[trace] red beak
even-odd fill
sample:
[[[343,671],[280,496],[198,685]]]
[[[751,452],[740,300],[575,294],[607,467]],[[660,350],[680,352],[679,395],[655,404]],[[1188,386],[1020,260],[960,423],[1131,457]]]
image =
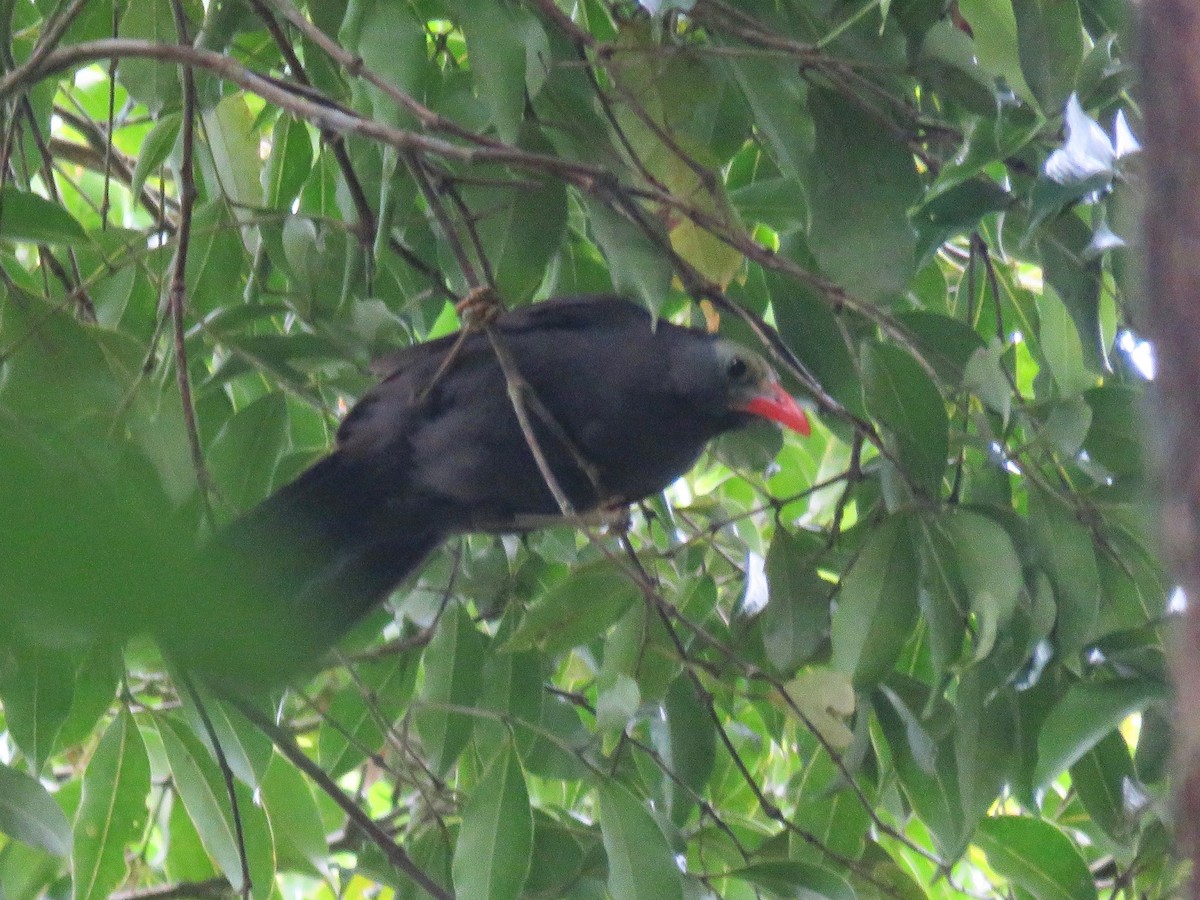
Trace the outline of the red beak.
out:
[[[767,392],[752,399],[743,407],[745,411],[776,422],[804,436],[808,436],[811,431],[809,420],[794,398],[784,391],[781,385],[776,381],[771,381]]]

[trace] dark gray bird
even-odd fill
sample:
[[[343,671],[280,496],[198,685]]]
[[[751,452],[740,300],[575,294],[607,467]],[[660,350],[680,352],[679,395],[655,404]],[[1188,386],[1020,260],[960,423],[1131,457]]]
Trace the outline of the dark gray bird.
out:
[[[711,438],[764,416],[806,435],[809,421],[761,357],[723,338],[653,319],[644,309],[622,298],[599,296],[556,299],[501,314],[491,327],[503,353],[527,389],[518,390],[529,427],[559,491],[557,499],[544,477],[514,408],[506,373],[486,332],[476,331],[405,348],[386,360],[386,378],[359,401],[340,426],[334,451],[219,535],[205,554],[205,578],[230,601],[220,606],[222,637],[200,641],[185,637],[182,658],[218,675],[229,667],[269,679],[311,664],[451,534],[473,531],[522,532],[560,518],[564,499],[573,513],[582,515],[634,502],[661,490],[692,466]]]

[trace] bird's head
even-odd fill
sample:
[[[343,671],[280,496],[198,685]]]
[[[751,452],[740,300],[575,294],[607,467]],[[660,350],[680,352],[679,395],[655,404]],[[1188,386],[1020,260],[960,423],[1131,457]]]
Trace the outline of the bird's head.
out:
[[[762,357],[737,344],[718,337],[713,343],[719,374],[721,395],[729,410],[772,420],[804,436],[809,435],[811,430],[807,416],[792,396],[783,389],[775,372]]]

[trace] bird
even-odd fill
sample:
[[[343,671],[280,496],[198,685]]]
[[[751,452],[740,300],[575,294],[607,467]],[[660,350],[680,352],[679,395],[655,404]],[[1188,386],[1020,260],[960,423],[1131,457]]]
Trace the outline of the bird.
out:
[[[204,553],[203,582],[226,598],[218,614],[194,605],[191,618],[203,638],[179,639],[178,622],[171,626],[183,657],[212,674],[236,670],[265,681],[314,661],[386,597],[450,536],[470,532],[519,533],[620,508],[659,492],[691,468],[712,438],[760,419],[772,420],[805,436],[811,431],[807,416],[762,357],[724,337],[658,319],[629,298],[600,295],[556,298],[501,312],[489,325],[403,348],[380,362],[384,377],[352,407],[340,425],[333,451],[218,534]],[[212,636],[213,618],[220,621],[220,636]]]

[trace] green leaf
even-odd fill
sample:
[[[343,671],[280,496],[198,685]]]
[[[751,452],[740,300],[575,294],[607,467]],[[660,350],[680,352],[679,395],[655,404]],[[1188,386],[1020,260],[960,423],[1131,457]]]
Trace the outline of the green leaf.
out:
[[[968,362],[963,374],[963,387],[978,396],[980,400],[987,408],[1000,415],[1002,419],[1002,425],[1006,426],[1010,416],[1013,393],[1004,372],[1002,358],[1007,350],[998,338],[993,338],[986,348],[977,349]]]
[[[617,621],[641,596],[641,591],[632,578],[615,563],[605,560],[577,568],[569,577],[550,588],[528,610],[504,648],[513,652],[540,647],[544,653],[551,656],[581,644],[602,633]]]
[[[544,659],[535,651],[515,653],[497,649],[514,629],[518,614],[514,604],[506,611],[484,666],[483,689],[478,705],[480,709],[494,711],[505,718],[501,721],[483,718],[475,722],[474,735],[476,745],[485,756],[512,734],[519,752],[528,752],[536,737],[533,731],[541,722],[544,693]]]
[[[738,83],[754,116],[755,124],[765,138],[780,169],[788,176],[799,177],[806,171],[813,144],[812,122],[798,112],[803,109],[806,90],[802,81],[792,78],[788,64],[764,57],[731,57],[727,63]]]
[[[778,273],[768,272],[764,274],[771,296],[771,305],[784,340],[814,376],[822,387],[853,413],[865,415],[862,384],[857,365],[850,352],[846,323],[831,310],[824,297]],[[781,252],[802,265],[815,267],[815,261],[797,236],[781,243]]]
[[[760,179],[730,192],[729,200],[741,219],[748,222],[765,224],[781,234],[805,227],[808,217],[802,183],[797,178],[779,177]]]
[[[6,766],[0,765],[0,831],[16,840],[58,856],[65,856],[70,852],[72,844],[71,827],[61,809],[37,780]]]
[[[635,224],[599,201],[586,200],[585,205],[592,234],[608,262],[614,289],[617,293],[638,299],[652,312],[657,312],[670,290],[672,275],[670,264],[658,246]]]
[[[63,748],[73,747],[85,740],[111,705],[116,694],[123,670],[118,650],[106,641],[100,640],[91,648],[76,670],[70,710],[59,732],[57,746]]]
[[[117,72],[117,77],[133,99],[146,106],[152,115],[178,102],[180,94],[179,72],[174,64],[155,60],[130,58],[121,60]],[[172,45],[178,43],[179,39],[175,26],[170,0],[150,0],[127,6],[120,22],[118,34],[121,38],[146,40],[151,43]]]
[[[288,425],[287,404],[283,393],[273,392],[265,395],[238,412],[225,423],[214,439],[207,453],[207,462],[222,495],[237,509],[248,509],[266,496],[272,485],[275,468],[285,448]]]
[[[378,0],[366,0],[350,5],[339,35],[343,46],[357,53],[369,69],[413,99],[423,101],[430,73],[425,25],[407,4],[399,4]],[[373,85],[368,85],[365,90],[370,98],[373,117],[395,127],[409,128],[416,124],[414,116],[383,91]]]
[[[915,624],[917,613],[917,568],[905,516],[893,516],[880,525],[868,538],[853,568],[843,577],[832,619],[833,668],[853,677],[856,686],[869,686],[883,678],[893,667]]]
[[[1136,812],[1126,801],[1126,794],[1137,781],[1137,773],[1128,747],[1119,731],[1110,732],[1070,767],[1071,783],[1089,816],[1111,839],[1130,847],[1138,827]]]
[[[237,838],[227,790],[215,762],[183,723],[169,717],[159,717],[156,722],[174,784],[203,843],[235,890],[242,890],[243,880]],[[273,842],[265,815],[248,790],[235,782],[245,841],[244,845],[252,884],[251,896],[256,900],[267,900],[273,887],[275,870]]]
[[[989,865],[998,873],[1040,900],[1086,900],[1097,897],[1096,887],[1086,863],[1075,846],[1063,832],[1047,821],[1019,816],[997,816],[982,820],[974,841],[987,855]]]
[[[1074,324],[1082,353],[1083,365],[1093,374],[1109,371],[1108,350],[1101,322],[1101,294],[1103,279],[1101,258],[1088,258],[1087,249],[1092,239],[1092,229],[1075,214],[1067,213],[1057,216],[1038,229],[1037,247],[1042,259],[1044,281],[1052,286]]]
[[[216,698],[203,687],[199,687],[201,699],[221,749],[233,774],[245,784],[254,789],[259,788],[273,753],[270,740],[232,705]],[[181,695],[182,712],[197,739],[213,752],[213,759],[217,758],[204,721],[189,690]]]
[[[830,900],[854,900],[858,896],[848,882],[840,876],[819,866],[791,860],[767,860],[736,869],[728,873],[728,877],[743,881],[769,892],[776,897],[826,898]]]
[[[868,410],[887,430],[886,443],[916,486],[932,497],[939,496],[949,450],[949,422],[941,395],[926,373],[910,355],[896,346],[867,344],[865,348],[863,368],[863,385]]]
[[[639,799],[619,783],[607,782],[599,787],[600,819],[604,847],[608,862],[608,888],[613,900],[642,900],[649,897],[658,900],[683,900],[683,883],[681,873],[674,861],[674,855],[658,824]]]
[[[288,115],[281,115],[272,130],[271,151],[263,176],[263,191],[265,203],[272,208],[289,208],[298,195],[312,168],[312,148],[311,139],[306,125]]]
[[[533,837],[533,821],[523,772],[516,752],[509,741],[504,743],[465,804],[462,815],[463,820],[454,854],[452,870],[456,896],[468,900],[502,900],[519,897],[530,869]]]
[[[1082,682],[1072,685],[1049,713],[1038,736],[1038,755],[1034,778],[1035,786],[1044,786],[1087,753],[1129,716],[1144,709],[1153,702],[1168,700],[1169,692],[1164,684],[1147,679],[1134,680]]]
[[[329,856],[329,848],[324,825],[310,786],[298,769],[277,754],[272,756],[261,785],[262,803],[269,819],[279,858],[279,869],[294,868],[302,861],[308,862],[310,874],[317,874]]]
[[[664,705],[666,728],[654,727],[660,723],[652,723],[652,734],[657,737],[656,743],[667,762],[669,769],[679,781],[668,780],[666,786],[672,822],[681,827],[690,812],[696,805],[695,797],[704,797],[707,783],[714,770],[716,758],[716,728],[704,704],[697,696],[690,679],[682,676],[675,679],[668,690]]]
[[[172,153],[182,126],[182,116],[178,113],[170,113],[162,116],[155,124],[143,142],[135,163],[130,186],[131,193],[135,195],[139,194],[150,176],[164,164]]]
[[[237,227],[228,216],[226,203],[214,202],[197,207],[193,221],[192,242],[190,247],[185,278],[189,311],[198,314],[206,314],[227,306],[230,300],[231,285],[236,284],[242,270],[245,251]]]
[[[150,790],[150,767],[142,737],[128,711],[122,711],[107,728],[89,762],[83,778],[82,798],[75,822],[75,841],[72,853],[72,871],[75,900],[102,900],[124,881],[128,868],[125,855],[126,846],[141,835],[147,818],[146,797]]]
[[[1094,461],[1117,477],[1135,477],[1141,475],[1143,464],[1143,441],[1147,426],[1141,407],[1139,391],[1123,385],[1106,385],[1087,392],[1083,397],[1092,411],[1091,424],[1082,447]]]
[[[894,766],[905,795],[920,818],[933,834],[935,844],[946,858],[958,858],[965,848],[967,837],[963,800],[954,752],[947,739],[939,743],[930,732],[934,729],[945,730],[944,718],[939,724],[937,716],[949,714],[944,706],[934,705],[933,714],[920,718],[914,710],[930,705],[927,689],[910,680],[894,675],[889,683],[895,686],[881,688],[882,697],[876,700],[874,708],[892,754]]]
[[[461,604],[455,604],[444,614],[436,632],[423,654],[425,678],[420,697],[422,707],[417,710],[415,722],[432,769],[441,776],[448,772],[470,739],[473,721],[469,715],[440,708],[439,704],[471,708],[481,692],[485,650],[484,639]]]
[[[781,672],[790,673],[813,655],[825,640],[830,625],[829,596],[832,587],[818,575],[811,545],[802,542],[785,528],[777,528],[766,558],[766,572],[770,593],[768,602],[760,617],[764,646],[769,660]]]
[[[466,0],[457,4],[456,11],[466,37],[469,60],[476,90],[489,109],[492,123],[502,140],[511,143],[516,141],[524,114],[527,84],[527,44],[532,41],[546,46],[546,37],[539,24],[525,9],[489,0]]]
[[[589,845],[599,845],[599,840],[594,834],[580,833],[571,820],[561,823],[539,808],[534,808],[534,838],[530,871],[525,886],[526,896],[560,897],[568,894],[567,888],[577,880],[585,862],[585,842]]]
[[[981,659],[989,654],[998,634],[1013,616],[1024,582],[1022,566],[1008,532],[990,517],[969,510],[959,509],[944,516],[943,523],[956,555],[958,568],[978,630],[976,658]]]
[[[55,244],[79,244],[86,241],[86,236],[80,223],[59,205],[31,192],[20,190],[7,184],[0,191],[0,238],[7,241]]]
[[[70,712],[74,685],[74,673],[69,655],[48,648],[19,644],[12,647],[8,666],[0,671],[0,695],[10,737],[28,758],[32,773],[40,773],[54,747],[59,733]]]
[[[1052,286],[1046,282],[1039,307],[1040,321],[1039,337],[1041,349],[1062,397],[1074,397],[1095,386],[1098,378],[1086,367],[1080,335],[1064,304]]]
[[[1031,103],[1036,102],[1022,71],[1020,54],[1018,48],[1018,31],[1011,0],[959,0],[959,11],[972,30],[974,49],[980,65],[994,78],[1001,77],[1018,96]]]
[[[859,106],[830,91],[810,86],[807,101],[816,129],[814,152],[804,177],[809,191],[811,222],[808,243],[822,270],[850,292],[876,303],[897,298],[903,291],[915,267],[916,233],[909,220],[908,210],[920,197],[921,188],[911,153]]]
[[[1011,0],[1017,28],[1018,48],[1022,72],[1043,110],[1052,115],[1062,109],[1075,86],[1075,79],[1086,48],[1086,40],[1076,0]]]
[[[234,214],[239,220],[262,202],[263,193],[260,175],[263,166],[259,153],[259,140],[254,117],[243,94],[232,94],[222,99],[215,107],[203,113],[204,131],[207,137],[218,184],[211,186],[211,193],[215,199],[223,196],[235,204]]]
[[[479,178],[495,178],[497,185],[463,186],[462,197],[470,207],[482,211],[476,229],[501,296],[511,303],[523,303],[530,300],[546,277],[546,269],[560,249],[566,235],[568,210],[566,186],[560,180],[546,179],[535,185],[503,186],[509,174],[500,168],[478,170]],[[521,131],[521,148],[532,152],[552,154],[552,147],[539,130],[528,125]]]
[[[624,674],[618,674],[611,679],[603,679],[599,680],[596,704],[596,727],[598,731],[619,734],[626,728],[636,715],[641,702],[641,695],[636,680]]]
[[[1100,587],[1099,571],[1091,532],[1082,524],[1064,499],[1048,495],[1039,490],[1031,490],[1029,494],[1029,525],[1038,553],[1038,558],[1051,580],[1057,605],[1055,636],[1058,653],[1068,659],[1092,641],[1099,611]]]

